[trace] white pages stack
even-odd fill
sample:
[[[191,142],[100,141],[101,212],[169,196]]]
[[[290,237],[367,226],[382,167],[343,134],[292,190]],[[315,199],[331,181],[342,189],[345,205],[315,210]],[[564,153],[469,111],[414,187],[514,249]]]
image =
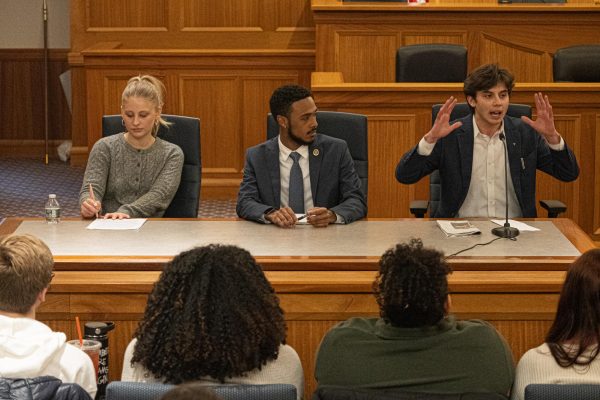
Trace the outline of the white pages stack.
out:
[[[469,221],[461,220],[437,220],[437,223],[441,230],[448,236],[457,236],[476,235],[482,233],[479,229],[473,225]]]

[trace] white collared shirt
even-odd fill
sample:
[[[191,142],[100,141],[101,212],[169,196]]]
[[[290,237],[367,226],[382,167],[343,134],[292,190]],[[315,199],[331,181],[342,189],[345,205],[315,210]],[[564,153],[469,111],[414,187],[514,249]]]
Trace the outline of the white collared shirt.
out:
[[[506,194],[504,190],[508,190],[508,218],[522,217],[522,213],[516,195],[511,177],[511,173],[502,141],[499,137],[500,133],[504,133],[504,122],[503,120],[499,130],[491,137],[480,132],[473,115],[474,137],[473,154],[471,178],[467,195],[459,210],[457,217],[461,218],[472,217],[491,217],[504,218],[506,214]],[[504,163],[506,167],[508,186],[505,185],[505,168]]]
[[[289,177],[291,168],[293,164],[293,160],[289,155],[294,151],[300,154],[299,164],[302,171],[304,194],[304,207],[305,211],[313,207],[313,201],[311,189],[309,162],[308,158],[309,154],[309,149],[307,145],[301,145],[297,150],[291,150],[282,143],[280,136],[278,136],[279,152],[280,182],[280,208],[289,207]]]

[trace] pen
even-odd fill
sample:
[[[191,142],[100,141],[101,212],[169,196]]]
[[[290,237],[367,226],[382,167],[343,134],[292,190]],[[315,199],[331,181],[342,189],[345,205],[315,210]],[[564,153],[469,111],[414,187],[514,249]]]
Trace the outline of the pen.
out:
[[[304,219],[308,217],[307,216],[309,215],[305,214],[299,217],[298,218],[297,220],[299,221]]]
[[[94,207],[96,207],[96,202],[94,194],[91,183],[89,183],[89,193],[91,198],[94,203]],[[99,218],[99,215],[97,210],[96,213],[96,218]]]

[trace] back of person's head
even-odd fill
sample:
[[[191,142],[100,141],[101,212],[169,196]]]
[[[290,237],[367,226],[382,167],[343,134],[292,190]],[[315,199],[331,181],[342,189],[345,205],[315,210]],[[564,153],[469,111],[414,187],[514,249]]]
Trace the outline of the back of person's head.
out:
[[[222,400],[222,397],[218,396],[212,389],[208,388],[203,384],[198,382],[191,382],[178,385],[163,395],[159,400]]]
[[[475,98],[478,91],[485,91],[490,89],[501,83],[505,84],[509,94],[510,95],[514,86],[514,76],[506,69],[502,68],[497,64],[487,64],[479,67],[471,72],[464,81],[464,93],[466,97],[470,96]]]
[[[592,249],[582,255],[569,267],[559,300],[555,319],[547,335],[546,340],[557,363],[564,367],[574,365],[586,365],[593,361],[598,354],[598,346],[600,342],[600,249]],[[587,351],[591,351],[587,354],[583,354]]]
[[[30,311],[40,293],[49,286],[52,276],[52,272],[54,263],[52,255],[46,244],[36,237],[29,235],[9,235],[0,237],[0,311],[21,314],[25,314]]]
[[[179,383],[198,379],[204,376],[210,376],[223,382],[225,378],[239,376],[277,358],[279,346],[285,342],[286,327],[279,301],[261,268],[247,251],[235,246],[214,244],[185,251],[174,258],[165,268],[150,294],[145,314],[135,334],[137,340],[132,361],[140,363],[156,377],[170,383]]]
[[[141,75],[130,78],[122,94],[121,103],[121,107],[131,97],[135,97],[144,99],[153,105],[159,114],[162,112],[162,108],[164,104],[165,88],[164,84],[158,79],[150,75]],[[153,127],[152,135],[156,137],[160,124],[166,127],[170,125],[168,122],[161,117],[158,118],[159,123]]]
[[[298,85],[286,85],[280,87],[274,91],[270,99],[270,107],[271,113],[274,119],[277,120],[277,116],[283,116],[289,119],[292,104],[297,101],[302,100],[308,97],[312,97],[312,92],[308,89]]]
[[[452,271],[443,258],[443,254],[437,250],[424,248],[421,239],[413,239],[407,244],[399,244],[384,253],[379,262],[379,273],[373,285],[374,293],[380,308],[380,315],[386,322],[399,327],[422,327],[436,325],[444,316],[447,309],[448,290],[447,275]]]

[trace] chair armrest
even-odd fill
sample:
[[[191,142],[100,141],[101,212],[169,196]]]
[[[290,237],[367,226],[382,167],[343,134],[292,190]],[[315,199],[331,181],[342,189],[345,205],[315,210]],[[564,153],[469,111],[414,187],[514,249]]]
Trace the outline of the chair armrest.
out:
[[[540,200],[539,202],[542,207],[548,212],[548,218],[555,218],[561,213],[565,212],[567,208],[565,204],[560,201],[556,200]]]
[[[424,200],[415,200],[411,201],[409,206],[411,214],[412,214],[417,218],[424,218],[424,216],[428,209],[429,203],[428,201]]]

